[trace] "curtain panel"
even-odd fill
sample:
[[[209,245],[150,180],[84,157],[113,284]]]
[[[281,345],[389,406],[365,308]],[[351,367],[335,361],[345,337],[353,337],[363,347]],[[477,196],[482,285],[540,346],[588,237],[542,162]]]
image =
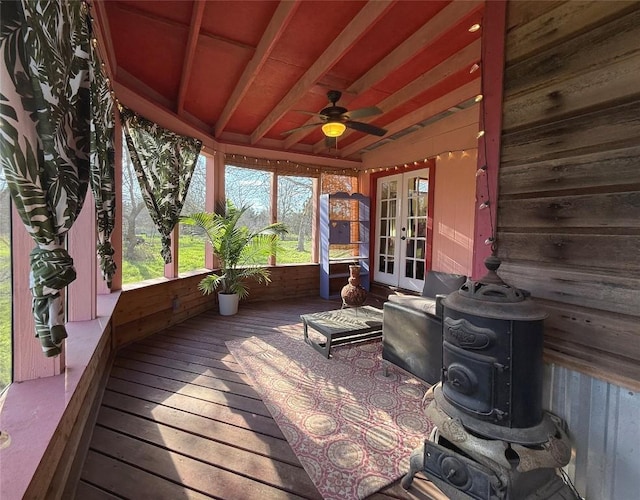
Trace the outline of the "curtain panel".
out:
[[[193,173],[202,145],[201,141],[193,138],[182,136],[159,126],[123,106],[120,111],[126,143],[146,207],[162,238],[161,254],[165,263],[170,263],[172,259],[170,247],[171,242],[170,235],[179,218]]]
[[[97,228],[97,250],[102,277],[110,288],[117,267],[113,258],[114,252],[110,239],[115,225],[115,208],[116,204],[114,172],[115,161],[114,138],[115,132],[113,99],[111,98],[109,84],[102,70],[101,60],[95,45],[91,43],[91,51],[92,55],[90,69],[91,91],[91,149],[90,153],[91,165],[90,182],[95,201]]]
[[[14,204],[26,228],[36,243],[30,257],[31,263],[30,285],[32,293],[36,334],[46,356],[55,356],[61,352],[62,341],[67,335],[64,325],[63,303],[59,291],[74,280],[76,275],[72,260],[64,246],[66,233],[72,226],[81,210],[87,191],[89,175],[90,124],[89,71],[90,48],[86,4],[79,2],[25,0],[21,2],[1,2],[0,48],[2,52],[0,106],[0,149],[2,164]]]

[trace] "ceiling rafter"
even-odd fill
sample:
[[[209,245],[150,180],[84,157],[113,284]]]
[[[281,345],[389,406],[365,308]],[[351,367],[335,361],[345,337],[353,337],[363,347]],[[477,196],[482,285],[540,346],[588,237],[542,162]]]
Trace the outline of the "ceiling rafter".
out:
[[[478,62],[481,56],[481,40],[477,39],[458,52],[457,52],[444,61],[428,71],[424,73],[408,84],[386,98],[376,105],[385,113],[388,112],[421,94],[441,81],[462,70],[470,67],[474,62]],[[327,149],[325,141],[321,140],[314,144],[313,150],[315,154]],[[354,132],[348,128],[341,137],[341,139],[348,137]],[[365,122],[374,120],[377,117],[373,116],[361,120]]]
[[[408,61],[419,52],[423,50],[446,32],[455,21],[482,8],[484,4],[484,0],[476,0],[471,2],[453,2],[448,5],[432,18],[427,21],[422,27],[397,47],[357,80],[349,86],[346,92],[354,94],[360,94],[368,90],[387,76],[392,71]],[[292,133],[284,142],[284,146],[287,150],[314,131],[307,129]],[[302,126],[314,123],[315,118],[311,118]]]
[[[299,0],[292,1],[284,0],[279,4],[266,29],[257,47],[253,57],[245,68],[220,116],[215,125],[215,137],[219,137],[223,131],[229,120],[248,90],[271,53],[275,45],[280,38],[299,5]]]
[[[251,144],[257,143],[280,118],[295,105],[306,92],[352,47],[355,42],[365,34],[382,15],[388,11],[395,1],[382,1],[370,0],[360,11],[347,26],[334,40],[316,61],[296,83],[279,103],[258,126],[251,135]]]
[[[177,101],[176,110],[178,115],[182,115],[184,110],[184,103],[189,82],[200,30],[204,11],[206,4],[205,2],[194,2],[193,7],[188,39],[185,52]]]
[[[387,125],[388,134],[392,135],[451,108],[462,102],[472,98],[480,92],[480,74],[477,78],[440,98],[433,101]],[[346,158],[380,140],[377,136],[366,136],[340,150],[340,156]]]

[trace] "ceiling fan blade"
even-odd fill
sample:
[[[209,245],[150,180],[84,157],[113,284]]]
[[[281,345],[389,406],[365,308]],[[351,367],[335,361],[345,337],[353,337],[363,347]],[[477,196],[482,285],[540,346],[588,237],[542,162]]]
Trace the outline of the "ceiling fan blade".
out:
[[[294,112],[310,115],[313,116],[324,117],[326,116],[320,113],[303,110],[291,110]]]
[[[375,106],[361,108],[354,110],[348,111],[346,114],[349,119],[360,119],[365,117],[377,115],[382,113],[383,111],[379,108]]]
[[[319,123],[306,124],[302,126],[298,127],[282,132],[281,135],[288,135],[298,131],[303,130],[307,128],[314,127],[321,125],[323,125],[323,122],[317,122]]]
[[[359,122],[349,121],[345,121],[345,125],[349,128],[362,132],[373,135],[380,136],[384,136],[387,132],[387,130],[378,127],[370,124]]]

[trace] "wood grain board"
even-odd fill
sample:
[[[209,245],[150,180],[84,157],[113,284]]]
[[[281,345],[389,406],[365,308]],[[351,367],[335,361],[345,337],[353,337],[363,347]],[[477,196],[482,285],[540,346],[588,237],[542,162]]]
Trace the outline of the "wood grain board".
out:
[[[546,359],[632,389],[640,389],[640,198],[640,87],[636,81],[640,68],[640,2],[509,2],[506,45],[505,92],[501,166],[499,171],[498,230],[498,256],[504,261],[499,273],[510,284],[529,290],[549,313],[545,326]]]
[[[321,498],[267,409],[226,347],[227,340],[286,332],[303,333],[299,315],[338,308],[341,302],[307,298],[301,299],[241,304],[239,315],[227,318],[208,311],[120,349],[115,357],[75,497],[79,499],[139,498],[224,499],[317,499]],[[371,496],[370,499],[445,499],[430,483],[419,476],[408,493],[396,483]],[[319,355],[310,348],[310,356]]]

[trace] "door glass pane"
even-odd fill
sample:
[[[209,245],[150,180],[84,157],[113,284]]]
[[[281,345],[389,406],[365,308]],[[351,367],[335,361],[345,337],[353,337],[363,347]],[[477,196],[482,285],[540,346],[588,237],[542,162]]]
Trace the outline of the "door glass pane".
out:
[[[397,181],[392,181],[389,186],[389,198],[397,198]]]
[[[406,254],[407,258],[414,258],[415,240],[412,239],[408,239],[406,245]]]
[[[424,280],[425,278],[425,265],[424,261],[416,261],[416,269],[415,278],[420,280]]]
[[[385,267],[386,259],[385,257],[381,255],[379,258],[379,262],[378,269],[379,272],[385,272]]]
[[[393,238],[389,238],[388,243],[389,243],[388,247],[388,254],[391,256],[393,256],[395,252],[395,239]]]
[[[425,258],[425,240],[420,239],[416,241],[416,258],[424,260]]]
[[[418,223],[417,228],[417,237],[421,237],[422,238],[426,237],[426,221],[421,219]]]
[[[393,274],[394,272],[394,263],[392,259],[389,259],[387,262],[387,268],[386,272],[389,274]]]
[[[390,221],[389,219],[389,236],[391,237],[395,237],[396,235],[396,221],[395,219],[391,219]]]
[[[381,199],[387,199],[389,196],[389,184],[385,182],[383,182],[381,188]]]
[[[382,201],[381,206],[381,217],[388,217],[388,202],[386,201]]]
[[[418,199],[419,208],[418,206],[418,215],[422,217],[426,217],[427,215],[427,199],[426,197],[422,197]]]
[[[387,235],[387,220],[383,219],[382,219],[380,223],[380,234],[383,235]]]
[[[405,265],[405,277],[408,278],[413,278],[413,262],[415,261],[407,259]]]
[[[395,200],[391,200],[389,203],[389,212],[388,216],[395,219],[396,215],[397,201]]]

